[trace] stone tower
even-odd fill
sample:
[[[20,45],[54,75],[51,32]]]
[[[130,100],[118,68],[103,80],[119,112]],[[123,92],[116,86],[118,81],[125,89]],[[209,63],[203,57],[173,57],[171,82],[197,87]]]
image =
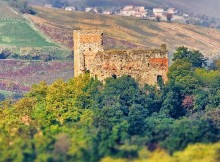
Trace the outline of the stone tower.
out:
[[[87,68],[90,67],[93,62],[94,64],[94,59],[95,55],[100,51],[101,52],[105,51],[103,49],[103,32],[100,30],[74,30],[73,36],[74,42],[74,76],[77,76],[84,73],[88,70],[91,70]]]

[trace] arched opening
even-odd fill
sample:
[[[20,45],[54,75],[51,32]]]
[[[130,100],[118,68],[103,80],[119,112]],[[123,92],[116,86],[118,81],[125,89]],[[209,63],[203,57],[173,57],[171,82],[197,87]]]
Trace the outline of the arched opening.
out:
[[[163,79],[161,75],[158,75],[157,78],[157,83],[163,83]]]
[[[88,73],[89,75],[90,71],[90,70],[87,69],[85,72],[87,74]]]
[[[112,78],[116,79],[118,77],[114,74],[113,73]]]
[[[104,43],[103,38],[103,34],[102,32],[101,37],[102,41],[101,39],[101,45],[105,44]]]
[[[164,84],[163,79],[161,75],[158,75],[157,78],[157,83],[161,90],[164,86]]]

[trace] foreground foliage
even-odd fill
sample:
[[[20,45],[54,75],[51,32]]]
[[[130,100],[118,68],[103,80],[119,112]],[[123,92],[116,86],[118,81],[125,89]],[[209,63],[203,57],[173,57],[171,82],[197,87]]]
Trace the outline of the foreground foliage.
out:
[[[218,142],[220,138],[220,111],[219,107],[220,103],[220,72],[218,69],[214,70],[208,70],[203,63],[198,66],[194,66],[190,61],[185,58],[176,57],[174,63],[170,68],[168,73],[169,81],[167,84],[160,83],[156,86],[148,86],[140,87],[133,78],[127,76],[123,76],[119,78],[108,78],[104,84],[95,79],[89,77],[89,74],[82,75],[66,82],[59,80],[48,86],[45,82],[33,86],[31,91],[23,98],[14,103],[7,100],[1,103],[0,107],[0,161],[100,161],[104,162],[113,161],[172,161],[220,161],[219,155],[220,145]],[[201,58],[199,53],[197,59]],[[176,51],[182,50],[181,48]]]

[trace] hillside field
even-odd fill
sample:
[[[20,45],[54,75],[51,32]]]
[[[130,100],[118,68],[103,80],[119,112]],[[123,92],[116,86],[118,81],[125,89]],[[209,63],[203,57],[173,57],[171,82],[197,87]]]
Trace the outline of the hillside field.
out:
[[[37,47],[54,46],[54,44],[48,42],[44,39],[35,31],[30,27],[26,21],[5,20],[4,20],[0,22],[0,45],[3,46],[7,46],[26,47]]]
[[[50,40],[38,30],[34,26],[34,25],[25,18],[25,16],[9,6],[6,2],[0,0],[0,54],[3,55],[3,50],[10,51],[11,55],[19,55],[18,58],[26,59],[31,60],[31,57],[26,57],[29,55],[34,57],[38,57],[37,59],[45,58],[45,59],[49,56],[55,57],[57,59],[66,59],[66,57],[70,55],[71,51],[55,43]],[[0,93],[8,97],[15,93],[25,92],[29,90],[32,85],[38,83],[43,80],[47,81],[47,83],[51,83],[58,79],[63,79],[65,80],[73,76],[73,60],[67,61],[66,60],[60,61],[44,62],[39,60],[37,61],[15,60],[7,59],[0,59]]]
[[[188,25],[172,23],[162,22],[157,22],[129,17],[125,17],[113,15],[107,15],[95,14],[80,12],[68,12],[61,9],[47,9],[40,7],[34,7],[38,14],[35,16],[28,16],[36,25],[40,29],[47,35],[58,42],[62,43],[64,39],[67,43],[65,45],[72,49],[72,31],[75,29],[100,29],[104,31],[104,42],[105,48],[136,48],[159,47],[162,43],[166,43],[168,47],[169,51],[173,52],[178,46],[184,45],[188,47],[193,49],[200,50],[205,56],[210,57],[215,57],[219,56],[220,52],[220,31],[216,29],[208,28],[204,28],[192,25]]]
[[[24,19],[22,15],[18,12],[13,9],[5,2],[1,0],[0,1],[0,18],[1,22],[3,20],[13,20],[24,21]]]
[[[42,81],[46,81],[49,85],[58,79],[68,80],[68,79],[73,77],[73,61],[52,61],[48,62],[36,61],[12,60],[0,60],[0,70],[1,68],[0,77],[0,90],[4,90],[4,94],[12,92],[24,92],[28,91],[33,84],[36,84]],[[1,91],[0,91],[1,94],[3,92]]]
[[[30,49],[36,49],[41,52],[41,48],[45,50],[46,48],[48,52],[55,51],[59,51],[54,53],[54,55],[61,55],[61,57],[65,57],[69,55],[70,51],[48,39],[48,37],[47,37],[34,27],[34,25],[25,18],[25,16],[20,13],[16,10],[12,8],[5,2],[1,0],[0,1],[0,49],[10,49],[12,53],[21,54],[28,48],[31,51]],[[33,53],[29,52],[29,55]]]
[[[54,46],[56,45],[54,44],[49,42],[42,37],[38,32],[34,30],[21,14],[10,7],[4,2],[0,0],[0,39],[0,46],[7,46],[26,47],[30,47],[28,46],[35,47]]]

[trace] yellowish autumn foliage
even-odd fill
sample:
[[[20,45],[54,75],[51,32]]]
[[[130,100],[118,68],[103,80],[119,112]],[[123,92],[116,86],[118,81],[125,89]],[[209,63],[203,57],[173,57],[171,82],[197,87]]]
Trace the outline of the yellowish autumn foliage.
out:
[[[110,157],[106,157],[102,159],[101,162],[128,162],[128,160],[124,159],[114,159]]]
[[[220,160],[220,143],[215,143],[217,144],[199,144],[189,145],[184,151],[180,152],[178,152],[174,153],[174,157],[180,162],[219,162]]]
[[[46,98],[46,103],[48,108],[53,109],[64,109],[70,106],[73,106],[75,103],[77,96],[81,95],[83,93],[83,89],[86,87],[90,80],[90,78],[89,74],[85,74],[78,77],[74,78],[67,82],[65,82],[62,80],[58,80],[48,87]]]
[[[171,156],[165,150],[159,149],[156,150],[152,152],[149,151],[145,148],[139,151],[139,155],[138,159],[133,159],[135,160],[129,159],[115,159],[110,157],[106,157],[101,160],[101,162],[219,162],[220,160],[220,143],[210,144],[202,144],[198,143],[200,144],[189,145],[185,150],[176,152]]]
[[[19,112],[19,115],[27,115],[31,112],[34,107],[36,103],[36,100],[33,98],[28,97],[20,99],[18,102],[16,102],[14,106],[16,111]]]

